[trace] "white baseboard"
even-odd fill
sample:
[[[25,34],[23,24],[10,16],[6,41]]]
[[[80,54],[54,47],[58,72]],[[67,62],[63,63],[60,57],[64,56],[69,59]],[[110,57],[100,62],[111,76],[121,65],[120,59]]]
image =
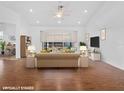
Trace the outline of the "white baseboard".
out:
[[[121,70],[124,70],[124,68],[117,65],[118,64],[113,64],[111,60],[103,59],[101,60],[104,61],[106,63],[110,64],[110,65],[115,67]]]

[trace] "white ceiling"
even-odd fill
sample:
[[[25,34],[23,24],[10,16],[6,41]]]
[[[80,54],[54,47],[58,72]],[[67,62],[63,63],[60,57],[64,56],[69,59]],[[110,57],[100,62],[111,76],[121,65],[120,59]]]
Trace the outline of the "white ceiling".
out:
[[[30,25],[34,25],[49,26],[85,26],[91,18],[98,10],[101,6],[102,3],[103,5],[103,2],[93,1],[95,2],[77,1],[69,1],[61,2],[62,5],[64,5],[64,11],[65,15],[63,16],[62,23],[60,24],[57,23],[59,19],[54,17],[57,10],[57,7],[60,2],[54,1],[23,1],[12,1],[14,2],[7,1],[3,1],[5,2],[0,2],[0,5],[11,9],[24,17]],[[87,10],[89,11],[86,13],[84,13],[85,8]],[[31,9],[33,10],[32,13],[28,11]],[[38,24],[36,23],[37,19],[40,23]],[[80,24],[76,23],[79,21],[82,23]]]

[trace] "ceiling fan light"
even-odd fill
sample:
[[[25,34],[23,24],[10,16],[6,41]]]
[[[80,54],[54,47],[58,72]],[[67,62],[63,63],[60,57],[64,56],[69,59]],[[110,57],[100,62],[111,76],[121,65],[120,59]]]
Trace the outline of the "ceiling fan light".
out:
[[[60,14],[55,15],[59,18],[61,18],[63,16]]]

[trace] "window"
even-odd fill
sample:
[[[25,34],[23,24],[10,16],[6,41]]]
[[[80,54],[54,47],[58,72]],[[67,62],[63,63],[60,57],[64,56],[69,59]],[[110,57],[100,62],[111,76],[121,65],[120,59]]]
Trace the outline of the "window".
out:
[[[48,48],[57,47],[61,48],[66,47],[67,48],[74,47],[74,43],[70,42],[44,42],[42,43],[43,47],[43,48],[47,49]]]

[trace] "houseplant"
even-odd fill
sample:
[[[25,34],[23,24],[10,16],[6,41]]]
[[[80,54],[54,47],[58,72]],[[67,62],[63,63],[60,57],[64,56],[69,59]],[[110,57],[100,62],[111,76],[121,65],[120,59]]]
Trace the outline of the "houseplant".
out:
[[[0,41],[0,42],[1,54],[4,55],[5,45],[5,41]]]
[[[80,42],[80,46],[86,46],[86,43],[82,42]]]

